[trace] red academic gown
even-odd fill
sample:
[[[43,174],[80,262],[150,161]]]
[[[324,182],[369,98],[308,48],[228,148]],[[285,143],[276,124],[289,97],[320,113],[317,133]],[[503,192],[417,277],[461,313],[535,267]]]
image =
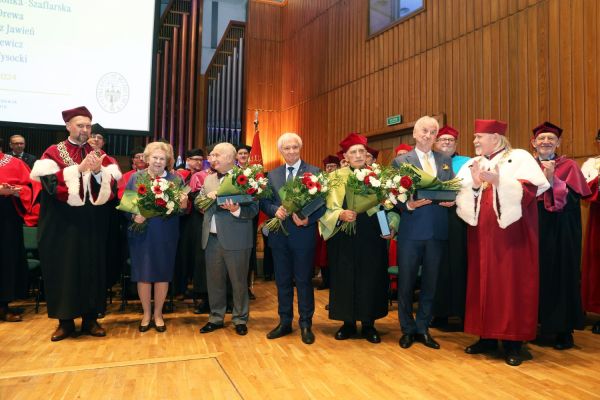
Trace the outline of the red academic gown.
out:
[[[585,236],[583,252],[582,273],[582,297],[584,310],[595,313],[600,314],[600,200],[598,175],[587,182],[592,194],[590,197],[583,199],[590,203],[588,224]]]
[[[468,257],[467,287],[464,331],[484,338],[522,341],[534,339],[536,335],[538,308],[539,275],[538,252],[538,214],[536,197],[548,189],[549,184],[532,156],[523,150],[516,149],[509,152],[503,151],[490,160],[477,157],[466,164],[479,160],[483,168],[493,170],[497,164],[500,170],[500,183],[498,187],[490,186],[482,190],[477,198],[473,192],[470,168],[463,168],[459,174],[463,181],[463,187],[457,198],[457,214],[469,224],[467,233]]]

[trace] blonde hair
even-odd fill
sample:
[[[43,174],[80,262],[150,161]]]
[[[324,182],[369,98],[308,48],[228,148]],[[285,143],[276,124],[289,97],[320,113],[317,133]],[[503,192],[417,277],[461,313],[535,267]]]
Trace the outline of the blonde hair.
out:
[[[278,138],[277,145],[278,150],[281,151],[281,149],[284,143],[291,140],[295,140],[299,145],[300,148],[302,148],[303,144],[301,137],[297,134],[292,132],[287,132],[285,133],[284,133]]]
[[[418,119],[415,124],[412,132],[416,132],[426,125],[435,125],[436,127],[436,131],[439,130],[439,122],[434,118],[430,116],[426,115]]]
[[[174,153],[172,145],[164,142],[156,141],[158,142],[151,142],[147,144],[143,152],[144,156],[144,160],[147,164],[149,162],[149,158],[152,153],[157,150],[163,151],[166,156],[166,170],[171,171],[174,166]]]

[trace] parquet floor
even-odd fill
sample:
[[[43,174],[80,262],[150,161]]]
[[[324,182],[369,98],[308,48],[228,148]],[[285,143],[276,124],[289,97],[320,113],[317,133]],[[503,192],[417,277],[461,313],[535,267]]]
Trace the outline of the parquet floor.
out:
[[[46,317],[44,307],[36,315],[30,302],[19,304],[26,309],[25,321],[20,323],[0,323],[0,399],[287,399],[563,399],[600,398],[600,335],[593,335],[589,329],[575,333],[576,349],[562,352],[529,343],[526,349],[533,359],[516,368],[508,367],[500,357],[466,355],[462,349],[475,339],[463,333],[430,330],[443,347],[436,352],[417,343],[405,351],[398,346],[399,332],[395,302],[388,316],[375,324],[382,335],[382,344],[374,345],[360,339],[339,342],[332,338],[340,323],[328,320],[325,309],[328,291],[315,291],[317,308],[313,328],[318,338],[312,346],[302,344],[297,326],[291,335],[275,340],[267,340],[265,334],[277,324],[275,283],[258,281],[255,287],[256,300],[252,302],[248,336],[240,337],[235,334],[228,317],[225,329],[208,334],[200,334],[199,329],[207,320],[207,315],[194,316],[191,303],[177,302],[175,312],[166,316],[167,333],[159,334],[153,330],[143,334],[137,331],[140,316],[138,303],[132,302],[122,314],[115,302],[102,322],[109,335],[105,338],[79,337],[53,343],[48,339],[56,324]]]

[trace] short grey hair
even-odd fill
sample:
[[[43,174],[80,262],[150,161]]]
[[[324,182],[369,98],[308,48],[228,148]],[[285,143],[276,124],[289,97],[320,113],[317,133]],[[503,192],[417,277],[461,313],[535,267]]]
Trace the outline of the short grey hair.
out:
[[[437,130],[439,131],[439,122],[434,118],[430,116],[426,115],[417,120],[414,126],[413,131],[414,132],[416,132],[424,126],[427,125],[435,125]]]
[[[233,162],[236,158],[237,152],[235,147],[230,143],[226,142],[221,142],[223,143],[219,143],[214,146],[211,152],[214,151],[229,155],[229,157]]]
[[[298,134],[291,132],[287,132],[285,133],[284,133],[278,138],[277,145],[278,150],[281,151],[281,149],[284,143],[288,141],[295,140],[299,145],[301,149],[303,145],[303,143],[301,138]]]

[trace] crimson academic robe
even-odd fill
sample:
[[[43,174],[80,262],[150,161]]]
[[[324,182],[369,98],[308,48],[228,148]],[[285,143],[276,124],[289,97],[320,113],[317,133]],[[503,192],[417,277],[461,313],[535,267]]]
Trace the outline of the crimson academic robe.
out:
[[[36,193],[39,192],[39,184],[30,180],[29,176],[30,170],[24,162],[17,158],[0,152],[0,184],[8,184],[22,188],[18,196],[0,196],[0,304],[25,296],[27,291],[27,282],[28,270],[23,241],[23,218],[31,212]]]
[[[107,243],[109,234],[110,208],[106,203],[115,196],[116,182],[121,176],[118,166],[105,157],[98,178],[89,171],[82,173],[78,172],[78,165],[92,149],[87,143],[80,147],[66,140],[49,147],[35,164],[31,174],[32,179],[41,180],[43,186],[38,234],[39,244],[39,252],[46,292],[48,316],[52,318],[69,319],[88,314],[92,315],[104,311],[105,307],[107,252]]]
[[[457,197],[457,214],[469,225],[467,234],[468,256],[467,290],[464,327],[465,332],[487,338],[520,341],[535,339],[536,335],[538,308],[539,271],[538,258],[538,215],[536,197],[549,188],[549,184],[533,157],[523,149],[501,150],[492,158],[477,157],[469,161],[461,168],[458,177],[463,178],[462,188]],[[474,160],[478,160],[482,169],[494,170],[497,165],[499,169],[499,185],[482,188],[478,193],[472,190],[473,183],[470,168]]]
[[[598,172],[600,168],[600,156],[586,161],[582,167],[583,172],[592,195],[584,199],[590,203],[589,212],[589,218],[586,231],[584,243],[582,269],[582,297],[584,310],[590,312],[600,314],[600,205],[599,182]]]
[[[581,241],[582,235],[580,198],[591,194],[578,165],[572,160],[563,156],[555,158],[555,169],[552,187],[538,197],[539,237],[540,287],[539,312],[538,317],[542,334],[570,333],[575,329],[583,329],[583,313],[580,289],[581,267]]]

